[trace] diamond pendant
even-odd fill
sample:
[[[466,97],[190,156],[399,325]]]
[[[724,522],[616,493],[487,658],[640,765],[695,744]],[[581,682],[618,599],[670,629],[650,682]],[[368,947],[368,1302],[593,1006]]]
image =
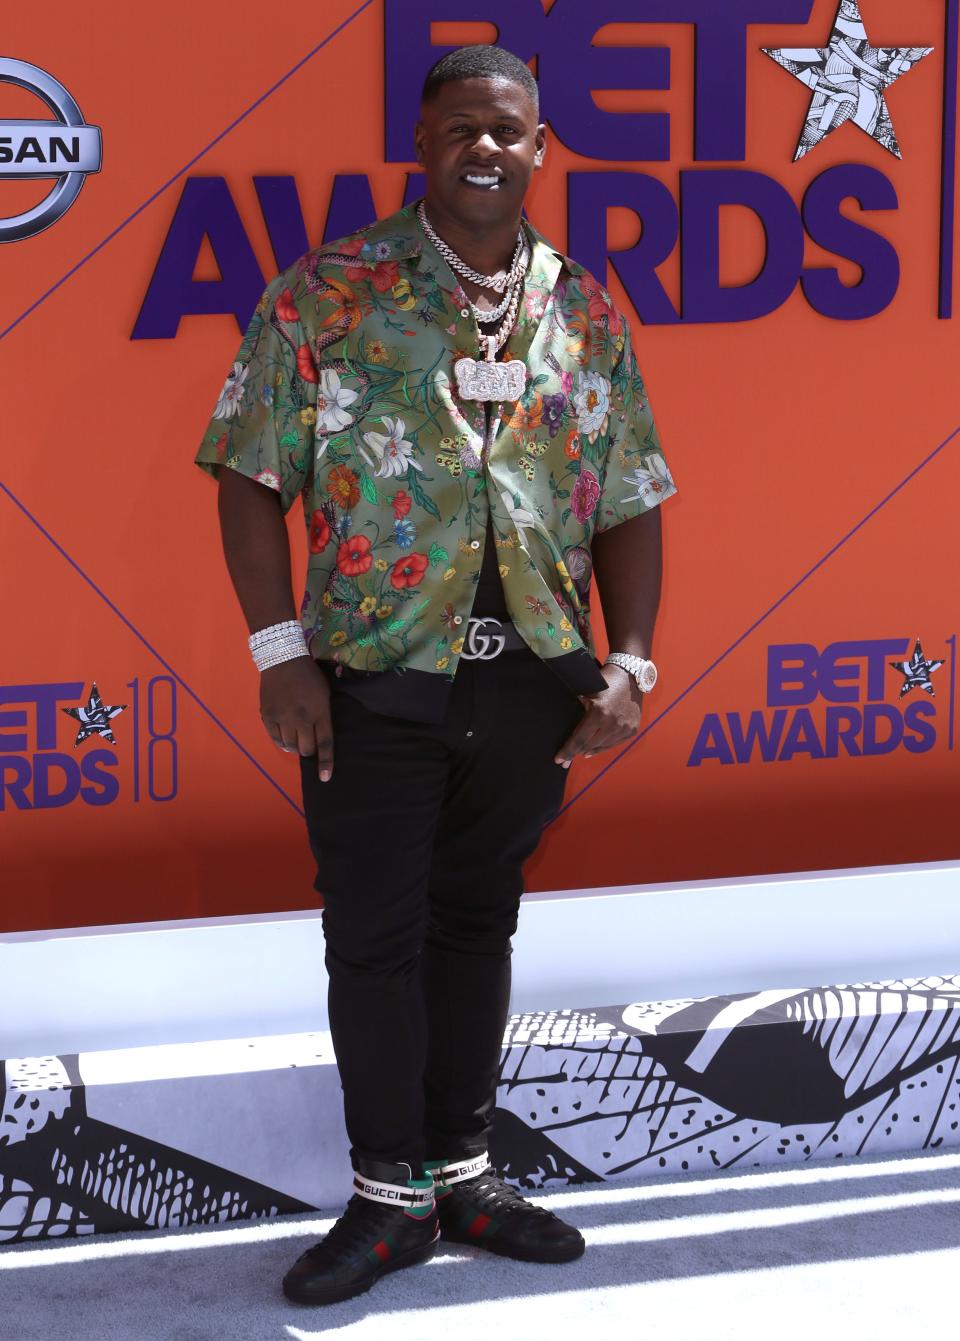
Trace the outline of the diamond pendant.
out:
[[[459,397],[464,399],[499,402],[519,400],[525,390],[529,373],[525,363],[517,359],[500,362],[486,360],[480,361],[467,357],[456,360],[454,367]]]

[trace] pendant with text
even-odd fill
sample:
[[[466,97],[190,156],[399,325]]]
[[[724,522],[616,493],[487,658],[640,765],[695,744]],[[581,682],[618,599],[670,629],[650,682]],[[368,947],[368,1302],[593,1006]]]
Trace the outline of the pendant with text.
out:
[[[528,375],[526,364],[517,358],[505,362],[479,361],[465,356],[456,361],[454,368],[459,396],[463,399],[498,402],[519,400],[526,386]]]

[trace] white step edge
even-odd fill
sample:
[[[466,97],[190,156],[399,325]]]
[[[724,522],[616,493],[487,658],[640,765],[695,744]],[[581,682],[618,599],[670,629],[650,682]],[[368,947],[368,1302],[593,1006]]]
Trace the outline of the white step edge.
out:
[[[512,1012],[737,993],[783,983],[824,984],[951,974],[960,968],[960,863],[941,862],[718,880],[525,894],[514,944]],[[320,911],[292,912],[0,934],[0,1056],[45,1055],[170,1043],[322,1031],[328,1029]]]

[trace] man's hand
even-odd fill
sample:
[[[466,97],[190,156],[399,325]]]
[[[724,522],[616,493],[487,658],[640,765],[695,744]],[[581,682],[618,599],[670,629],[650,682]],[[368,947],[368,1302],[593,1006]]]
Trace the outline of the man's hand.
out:
[[[632,737],[639,730],[643,694],[630,674],[614,664],[601,667],[609,688],[592,695],[579,695],[580,700],[586,709],[585,714],[554,757],[556,763],[568,769],[575,756],[582,753],[585,758],[620,744]]]
[[[321,781],[330,781],[333,769],[333,734],[330,707],[330,686],[323,671],[311,657],[299,657],[262,671],[260,685],[260,708],[262,721],[272,740],[283,750],[309,756],[316,753],[318,771]]]

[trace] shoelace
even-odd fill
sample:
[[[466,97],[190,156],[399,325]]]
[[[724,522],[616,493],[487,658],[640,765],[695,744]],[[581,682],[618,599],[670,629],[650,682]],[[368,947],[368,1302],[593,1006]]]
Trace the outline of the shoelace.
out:
[[[496,1212],[508,1214],[521,1210],[532,1216],[544,1218],[552,1218],[552,1213],[544,1208],[536,1206],[525,1200],[517,1190],[494,1175],[481,1175],[475,1180],[471,1180],[461,1185],[465,1191],[483,1207],[485,1213]]]

